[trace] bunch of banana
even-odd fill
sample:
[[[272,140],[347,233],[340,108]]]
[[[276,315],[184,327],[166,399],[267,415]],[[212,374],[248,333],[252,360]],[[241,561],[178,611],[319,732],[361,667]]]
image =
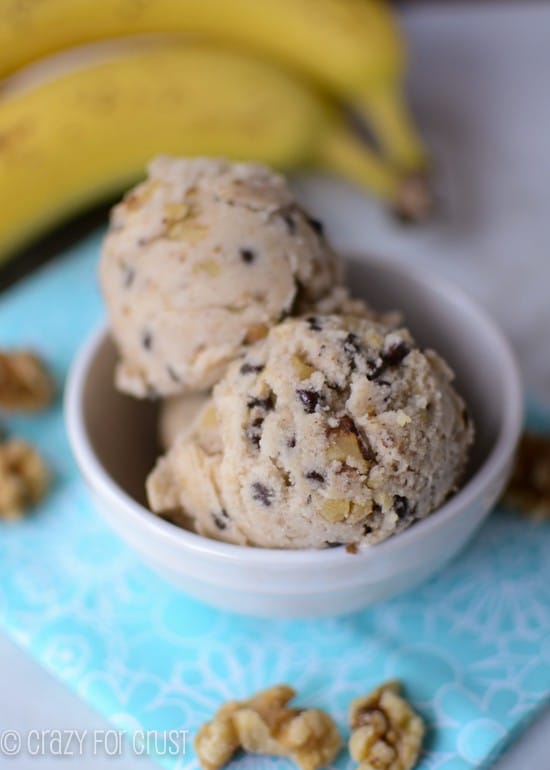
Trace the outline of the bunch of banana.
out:
[[[175,33],[210,42],[177,43],[165,35],[162,44],[143,46],[73,70],[19,93],[0,89],[0,259],[61,218],[102,197],[116,193],[139,178],[148,159],[156,153],[220,155],[246,160],[257,160],[288,171],[306,165],[333,170],[367,187],[412,219],[423,216],[430,204],[425,182],[426,156],[410,121],[400,92],[404,65],[403,47],[385,0],[111,0],[54,0],[26,2],[0,0],[0,78],[41,57],[89,41],[148,33]],[[367,119],[383,152],[375,153],[347,126],[340,103],[344,101]],[[240,53],[219,47],[220,42],[247,51]]]
[[[368,118],[381,145],[391,160],[404,169],[416,171],[425,164],[425,154],[407,113],[401,93],[405,60],[403,44],[393,16],[386,0],[52,0],[42,1],[0,0],[0,78],[20,67],[45,55],[83,43],[107,38],[152,33],[182,34],[209,39],[256,52],[303,74],[350,104]]]

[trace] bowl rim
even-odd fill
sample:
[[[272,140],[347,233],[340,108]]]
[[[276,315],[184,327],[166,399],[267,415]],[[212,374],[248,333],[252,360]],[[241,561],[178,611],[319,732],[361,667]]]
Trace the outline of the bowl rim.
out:
[[[345,547],[330,549],[276,549],[225,543],[188,531],[162,519],[133,499],[113,481],[96,456],[88,438],[83,419],[82,402],[87,374],[97,351],[110,332],[105,319],[88,337],[75,355],[67,379],[64,402],[65,420],[70,444],[81,473],[93,489],[116,508],[122,505],[150,535],[194,553],[230,563],[260,564],[272,567],[285,567],[314,565],[332,567],[340,563],[349,564],[350,555]],[[492,317],[474,300],[454,284],[424,268],[393,258],[383,258],[354,252],[344,256],[364,262],[382,264],[385,269],[429,285],[434,291],[472,317],[488,339],[500,363],[500,373],[504,388],[504,400],[502,420],[497,438],[485,461],[457,493],[422,521],[376,545],[360,547],[353,555],[353,564],[384,555],[388,556],[402,548],[407,548],[425,537],[428,531],[440,528],[466,508],[488,488],[507,465],[519,439],[524,417],[522,382],[517,362],[508,341]]]

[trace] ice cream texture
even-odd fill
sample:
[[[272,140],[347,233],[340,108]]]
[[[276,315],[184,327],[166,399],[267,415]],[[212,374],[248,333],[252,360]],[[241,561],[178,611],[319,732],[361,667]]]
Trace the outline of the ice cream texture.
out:
[[[150,163],[147,180],[130,191],[113,211],[100,262],[100,279],[111,327],[120,358],[115,379],[120,390],[138,397],[159,397],[208,389],[219,380],[230,363],[286,316],[296,314],[328,296],[341,282],[340,261],[325,239],[322,225],[300,208],[283,177],[262,166],[207,159],[176,159],[161,156]]]
[[[284,320],[231,364],[189,429],[180,434],[152,472],[146,485],[152,509],[204,535],[229,542],[276,548],[320,548],[348,544],[375,544],[428,516],[455,490],[462,477],[474,431],[463,401],[452,386],[453,374],[436,352],[420,349],[406,328],[400,328],[359,315],[316,315]]]

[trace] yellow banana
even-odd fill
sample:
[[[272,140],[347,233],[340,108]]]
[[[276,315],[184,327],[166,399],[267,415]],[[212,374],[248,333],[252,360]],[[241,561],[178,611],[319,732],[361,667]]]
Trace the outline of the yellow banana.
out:
[[[95,200],[118,192],[138,180],[149,158],[157,153],[224,156],[236,159],[260,161],[287,170],[302,166],[314,166],[336,171],[366,186],[396,205],[408,205],[399,175],[368,150],[349,130],[339,112],[298,81],[272,65],[235,53],[196,45],[149,48],[76,70],[0,101],[0,259],[49,226]]]
[[[402,82],[405,59],[401,37],[387,0],[52,0],[25,2],[18,0],[0,0],[0,77],[45,55],[83,43],[106,38],[151,33],[175,33],[209,38],[215,41],[241,47],[274,59],[310,78],[349,102],[372,123],[378,141],[388,158],[405,172],[414,172],[425,168],[426,154],[406,109],[402,93]]]

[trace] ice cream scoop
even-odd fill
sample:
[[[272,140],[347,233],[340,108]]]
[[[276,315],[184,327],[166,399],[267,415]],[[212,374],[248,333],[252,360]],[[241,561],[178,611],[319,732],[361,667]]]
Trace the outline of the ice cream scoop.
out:
[[[129,192],[112,213],[111,224],[103,246],[100,268],[101,284],[108,311],[111,329],[120,357],[115,379],[119,389],[139,397],[165,396],[208,389],[220,379],[228,364],[284,317],[300,311],[326,296],[340,281],[339,260],[325,239],[322,225],[299,207],[284,178],[262,166],[204,159],[174,159],[160,156],[151,163],[147,180]]]
[[[229,368],[191,430],[180,436],[149,477],[147,490],[153,511],[175,514],[201,534],[232,542],[278,548],[322,548],[339,544],[374,544],[426,517],[455,490],[463,472],[474,432],[463,401],[453,388],[451,370],[435,352],[419,348],[408,331],[361,316],[311,315],[282,322]]]

